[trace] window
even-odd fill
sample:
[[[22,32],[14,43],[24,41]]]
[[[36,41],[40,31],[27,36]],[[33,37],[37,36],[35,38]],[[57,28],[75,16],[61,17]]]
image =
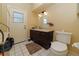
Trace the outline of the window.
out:
[[[24,14],[19,12],[14,11],[13,14],[13,22],[17,23],[15,22],[19,23],[22,23],[24,19]]]

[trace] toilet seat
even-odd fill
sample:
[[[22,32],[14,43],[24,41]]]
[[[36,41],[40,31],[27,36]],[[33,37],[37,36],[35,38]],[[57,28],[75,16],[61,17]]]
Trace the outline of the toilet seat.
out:
[[[62,52],[67,50],[67,45],[63,43],[56,41],[54,42],[52,42],[51,47],[53,49],[58,52]]]

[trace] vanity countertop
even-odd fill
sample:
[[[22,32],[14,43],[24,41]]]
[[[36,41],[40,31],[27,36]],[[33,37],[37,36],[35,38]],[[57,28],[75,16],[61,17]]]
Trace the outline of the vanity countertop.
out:
[[[46,29],[31,29],[34,30],[38,31],[49,32],[54,30]]]

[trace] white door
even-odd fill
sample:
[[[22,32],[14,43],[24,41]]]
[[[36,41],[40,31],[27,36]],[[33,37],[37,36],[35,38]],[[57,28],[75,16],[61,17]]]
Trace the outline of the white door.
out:
[[[10,17],[9,19],[10,23],[9,27],[10,25],[10,31],[11,35],[14,39],[15,43],[21,42],[25,40],[26,40],[26,20],[25,16],[26,16],[24,12],[21,10],[22,11],[11,9],[10,12],[9,18]]]

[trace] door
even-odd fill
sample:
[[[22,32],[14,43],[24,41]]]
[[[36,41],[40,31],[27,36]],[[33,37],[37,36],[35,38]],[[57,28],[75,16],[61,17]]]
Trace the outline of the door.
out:
[[[25,16],[26,16],[24,11],[21,10],[21,11],[13,9],[10,9],[10,13],[9,18],[10,16],[9,20],[10,24],[9,27],[10,25],[10,31],[11,35],[14,39],[15,43],[21,42],[25,40],[26,40],[26,20]]]

